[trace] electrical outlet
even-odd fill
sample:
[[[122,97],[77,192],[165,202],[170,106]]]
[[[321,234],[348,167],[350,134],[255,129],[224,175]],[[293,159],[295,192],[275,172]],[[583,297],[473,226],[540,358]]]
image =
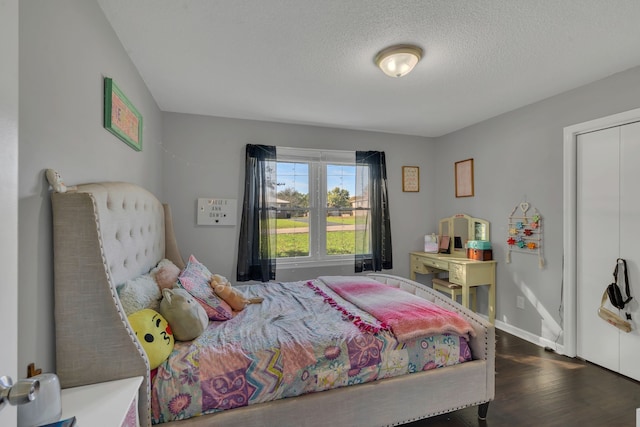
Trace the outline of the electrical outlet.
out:
[[[517,296],[516,301],[516,307],[520,309],[524,309],[525,307],[525,302],[524,297],[520,296]]]

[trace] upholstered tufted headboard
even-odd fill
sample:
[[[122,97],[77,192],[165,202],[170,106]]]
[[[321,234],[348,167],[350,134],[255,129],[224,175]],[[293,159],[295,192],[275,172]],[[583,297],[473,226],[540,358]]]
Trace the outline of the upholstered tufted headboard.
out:
[[[147,272],[163,258],[168,258],[181,268],[185,266],[177,247],[168,207],[162,205],[156,197],[145,189],[129,183],[109,182],[79,185],[76,192],[52,193],[54,262],[56,351],[56,371],[64,388],[136,376],[144,376],[139,402],[142,425],[148,424],[149,363],[144,352],[133,335],[117,297],[116,286]]]

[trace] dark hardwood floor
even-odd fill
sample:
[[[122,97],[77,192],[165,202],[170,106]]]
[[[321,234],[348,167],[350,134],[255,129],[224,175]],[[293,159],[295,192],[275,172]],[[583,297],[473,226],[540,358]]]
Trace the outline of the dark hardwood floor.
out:
[[[634,427],[636,423],[636,408],[640,408],[640,383],[590,363],[556,354],[502,331],[496,331],[496,399],[490,403],[487,419],[483,421],[478,420],[476,407],[470,408],[408,424],[407,427],[511,427],[530,426],[593,427]]]

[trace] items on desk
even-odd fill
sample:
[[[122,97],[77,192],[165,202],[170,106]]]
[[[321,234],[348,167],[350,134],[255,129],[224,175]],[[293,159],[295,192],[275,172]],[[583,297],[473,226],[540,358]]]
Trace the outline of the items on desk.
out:
[[[425,235],[424,240],[424,252],[431,253],[437,253],[439,248],[438,245],[438,239],[434,232],[433,233],[429,235]]]
[[[454,236],[454,249],[463,249],[462,238],[459,236]]]
[[[442,236],[439,243],[439,253],[443,253],[448,254],[450,253],[450,237],[448,236]]]
[[[493,259],[492,255],[491,242],[486,240],[469,240],[466,245],[467,258],[474,260],[483,261],[488,261]]]

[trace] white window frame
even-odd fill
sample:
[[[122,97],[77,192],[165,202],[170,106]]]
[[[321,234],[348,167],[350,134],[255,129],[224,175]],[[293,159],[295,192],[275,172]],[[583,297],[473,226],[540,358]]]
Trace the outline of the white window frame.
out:
[[[321,214],[326,211],[327,195],[327,182],[326,165],[330,164],[356,166],[354,151],[305,149],[300,148],[276,147],[276,162],[296,162],[309,164],[309,209],[310,213],[309,230],[309,256],[276,258],[277,267],[286,269],[307,266],[337,266],[354,264],[354,254],[338,255],[326,255],[326,238],[321,238],[321,234],[326,236],[326,226],[327,222],[326,215]]]

